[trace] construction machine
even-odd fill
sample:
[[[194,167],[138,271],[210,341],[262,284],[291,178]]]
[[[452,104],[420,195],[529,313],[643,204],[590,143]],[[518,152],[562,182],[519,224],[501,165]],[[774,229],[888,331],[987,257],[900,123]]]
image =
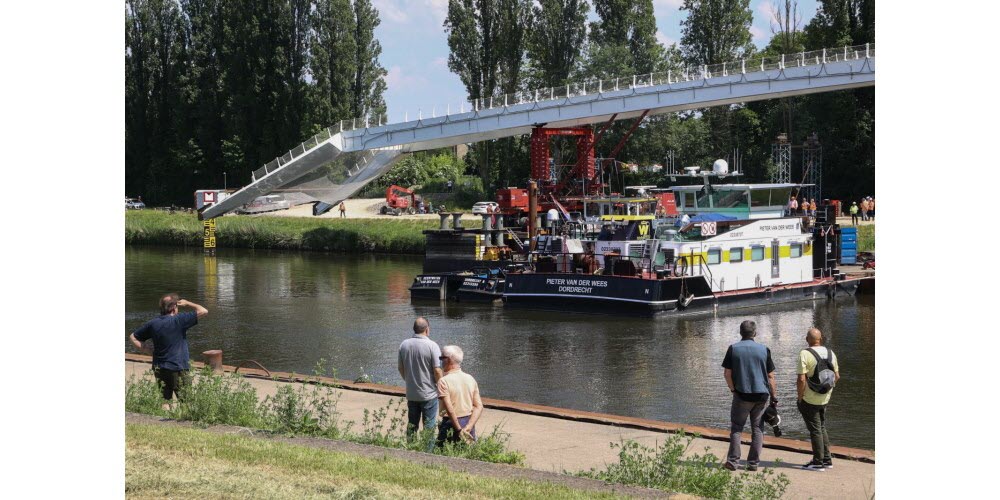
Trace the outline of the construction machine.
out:
[[[381,207],[380,212],[383,215],[400,215],[404,212],[411,215],[416,214],[421,200],[420,196],[416,194],[413,190],[397,185],[392,185],[387,188],[386,193],[385,204]]]

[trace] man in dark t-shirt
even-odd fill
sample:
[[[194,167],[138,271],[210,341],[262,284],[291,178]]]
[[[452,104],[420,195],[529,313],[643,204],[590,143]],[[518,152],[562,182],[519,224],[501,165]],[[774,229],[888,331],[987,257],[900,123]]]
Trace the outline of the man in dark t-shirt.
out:
[[[770,398],[777,402],[774,372],[775,368],[769,348],[752,340],[756,335],[756,325],[754,321],[747,320],[740,324],[741,341],[730,346],[726,353],[722,364],[727,385],[732,394],[730,444],[727,459],[723,466],[731,471],[738,468],[741,452],[740,448],[741,434],[748,417],[750,418],[752,439],[747,461],[747,470],[753,471],[757,470],[763,443],[763,431],[762,427],[763,415]]]
[[[140,351],[143,347],[142,342],[152,339],[153,345],[153,366],[155,378],[161,386],[164,399],[169,402],[175,393],[179,399],[183,396],[178,390],[190,383],[189,372],[189,353],[186,333],[188,329],[196,325],[199,319],[208,314],[208,310],[200,305],[178,298],[177,294],[172,293],[161,297],[160,308],[161,315],[147,322],[130,334],[130,340]],[[194,311],[181,313],[177,312],[179,307],[191,307]]]

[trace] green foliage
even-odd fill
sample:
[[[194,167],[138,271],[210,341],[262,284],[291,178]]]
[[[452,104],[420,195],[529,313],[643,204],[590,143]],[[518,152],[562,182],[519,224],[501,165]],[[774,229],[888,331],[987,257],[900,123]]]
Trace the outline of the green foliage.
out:
[[[580,59],[586,35],[586,22],[589,6],[585,0],[541,0],[532,10],[532,28],[527,42],[528,74],[529,88],[547,88],[566,84]]]
[[[343,422],[337,407],[340,397],[333,387],[318,382],[280,385],[273,396],[269,396],[258,402],[256,391],[241,376],[233,374],[216,374],[207,368],[200,371],[185,396],[168,410],[164,410],[161,393],[150,373],[137,379],[131,376],[126,383],[126,411],[192,421],[201,425],[221,424],[242,426],[281,434],[315,436],[393,448],[426,451],[427,443],[435,437],[436,429],[425,429],[411,437],[406,436],[407,420],[405,398],[394,398],[384,407],[364,410],[360,432],[352,432],[353,422]],[[472,444],[452,444],[435,449],[434,453],[490,462],[523,465],[524,454],[507,449],[510,435],[497,426],[490,433]],[[321,361],[316,368],[316,375],[322,375],[324,371]]]
[[[220,248],[257,248],[326,251],[355,253],[360,252],[415,254],[423,253],[425,242],[422,230],[437,228],[437,221],[429,220],[394,219],[390,220],[374,219],[317,219],[313,218],[228,216],[217,219],[217,243]],[[172,214],[149,210],[126,212],[125,243],[188,246],[200,247],[202,243],[202,225],[193,214]]]
[[[861,225],[857,227],[857,239],[858,251],[864,251],[871,252],[875,251],[875,227],[874,223],[869,225]]]
[[[593,469],[579,475],[598,479],[611,483],[624,484],[692,494],[709,498],[732,499],[776,499],[783,495],[790,481],[784,474],[777,474],[771,469],[749,474],[733,473],[721,467],[721,461],[706,449],[705,454],[688,454],[694,436],[682,433],[670,435],[664,443],[651,448],[630,440],[617,443],[611,443],[611,447],[619,450],[617,463],[608,464],[604,470]]]
[[[716,64],[735,60],[750,55],[755,51],[750,30],[753,18],[748,0],[685,0],[680,10],[685,10],[689,13],[681,23],[682,38],[681,42],[685,58],[692,65]]]
[[[223,424],[251,427],[262,427],[262,422],[258,413],[258,401],[256,391],[243,377],[234,374],[222,375],[214,375],[210,368],[205,367],[194,379],[194,383],[184,392],[184,403],[176,405],[170,416],[182,420],[188,420],[208,425]]]
[[[341,120],[384,113],[385,70],[379,62],[381,47],[373,32],[379,24],[378,12],[368,0],[289,0],[246,3],[217,0],[126,0],[125,51],[126,193],[141,196],[151,205],[187,204],[196,189],[238,185],[250,180],[250,172],[299,144],[306,137]]]

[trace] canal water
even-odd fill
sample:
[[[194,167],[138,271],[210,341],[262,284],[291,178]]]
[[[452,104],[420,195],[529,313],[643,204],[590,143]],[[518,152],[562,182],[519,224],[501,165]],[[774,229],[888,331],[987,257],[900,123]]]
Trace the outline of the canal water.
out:
[[[541,312],[490,305],[410,303],[408,285],[421,270],[421,258],[221,249],[215,258],[205,258],[199,249],[126,247],[125,335],[156,314],[160,295],[173,291],[210,309],[210,315],[188,333],[192,358],[200,361],[202,350],[223,349],[227,365],[252,359],[272,370],[311,374],[320,358],[337,370],[337,377],[351,379],[367,373],[373,381],[402,385],[396,366],[398,343],[411,335],[414,316],[426,316],[431,323],[431,337],[441,345],[456,344],[465,350],[464,370],[475,376],[485,397],[727,429],[731,397],[720,365],[728,345],[739,340],[738,323],[749,318],[758,323],[758,340],[771,348],[774,357],[785,436],[805,440],[809,436],[795,407],[795,365],[808,327],[815,325],[828,335],[828,345],[837,353],[842,377],[828,409],[827,421],[831,444],[874,449],[875,409],[874,297],[870,296],[687,317],[633,317]],[[126,350],[133,349],[122,337]]]

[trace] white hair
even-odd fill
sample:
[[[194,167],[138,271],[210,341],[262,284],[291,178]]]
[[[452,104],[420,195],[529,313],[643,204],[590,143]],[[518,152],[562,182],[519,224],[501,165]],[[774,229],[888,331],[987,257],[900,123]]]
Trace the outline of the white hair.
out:
[[[453,362],[458,365],[461,365],[464,358],[464,354],[461,348],[455,345],[446,345],[442,350],[442,355],[447,357]]]

